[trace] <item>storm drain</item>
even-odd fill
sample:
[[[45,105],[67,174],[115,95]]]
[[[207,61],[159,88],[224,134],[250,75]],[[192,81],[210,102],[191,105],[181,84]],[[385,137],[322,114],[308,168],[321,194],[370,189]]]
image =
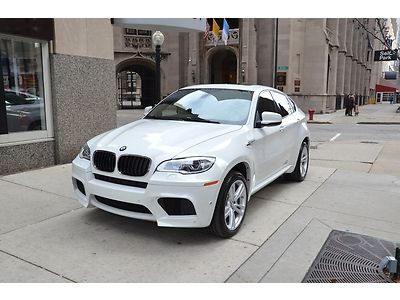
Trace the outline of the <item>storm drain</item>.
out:
[[[395,257],[395,248],[400,246],[400,244],[368,236],[334,230],[330,234],[327,240],[303,280],[303,282],[312,283],[328,283],[332,282],[345,283],[383,283],[394,282],[379,269],[379,264],[383,257],[390,255]]]

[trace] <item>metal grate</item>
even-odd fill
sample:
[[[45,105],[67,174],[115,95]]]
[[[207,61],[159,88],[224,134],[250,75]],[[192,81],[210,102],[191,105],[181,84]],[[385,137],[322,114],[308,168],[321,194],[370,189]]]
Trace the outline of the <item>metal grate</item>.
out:
[[[95,150],[93,161],[95,167],[99,170],[107,172],[113,172],[115,168],[116,158],[115,154],[111,152],[107,151],[100,150],[96,151]]]
[[[327,283],[331,282],[348,283],[380,283],[391,282],[393,281],[379,269],[379,263],[384,256],[395,256],[395,248],[400,246],[400,244],[368,236],[333,230],[303,280],[303,282],[314,283]]]
[[[118,163],[118,169],[122,174],[132,176],[144,176],[149,170],[151,162],[150,158],[140,156],[130,155],[124,155],[119,158]]]

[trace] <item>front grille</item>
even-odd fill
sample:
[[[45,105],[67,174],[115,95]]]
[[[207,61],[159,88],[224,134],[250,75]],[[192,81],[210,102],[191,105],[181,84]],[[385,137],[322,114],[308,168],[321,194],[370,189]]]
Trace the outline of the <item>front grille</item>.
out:
[[[96,195],[95,197],[97,201],[106,205],[112,207],[119,209],[138,213],[151,214],[151,212],[144,206],[137,204],[123,202],[99,196]]]
[[[115,168],[116,158],[115,154],[111,152],[107,151],[97,150],[99,151],[95,151],[93,161],[95,167],[99,170],[107,172],[113,172]]]
[[[134,181],[122,179],[111,177],[106,176],[98,174],[94,174],[95,179],[112,183],[122,185],[134,187],[141,188],[145,189],[147,187],[147,183],[144,182]]]
[[[150,158],[140,156],[130,155],[124,155],[119,158],[118,163],[118,169],[121,174],[132,176],[144,176],[148,171],[150,167],[151,162]]]

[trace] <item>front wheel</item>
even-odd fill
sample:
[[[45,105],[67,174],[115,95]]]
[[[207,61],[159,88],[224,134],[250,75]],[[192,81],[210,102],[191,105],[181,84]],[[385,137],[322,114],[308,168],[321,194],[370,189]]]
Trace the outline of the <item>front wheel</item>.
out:
[[[236,234],[239,230],[244,218],[247,206],[248,193],[247,189],[246,180],[241,173],[234,171],[228,174],[223,183],[220,190],[210,227],[211,231],[218,236],[225,238],[229,238]]]
[[[295,181],[299,181],[299,182],[304,180],[307,174],[309,165],[309,149],[308,144],[304,141],[301,146],[300,150],[295,169],[292,173],[285,174],[288,179]]]

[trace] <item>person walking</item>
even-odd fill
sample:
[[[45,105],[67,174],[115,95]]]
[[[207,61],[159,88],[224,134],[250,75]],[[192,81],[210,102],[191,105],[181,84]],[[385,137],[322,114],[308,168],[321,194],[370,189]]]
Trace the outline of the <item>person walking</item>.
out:
[[[352,112],[355,106],[355,98],[353,94],[351,94],[349,95],[348,104],[348,115],[353,117]]]
[[[346,95],[344,98],[345,115],[346,116],[348,116],[349,112],[349,96],[351,95]]]

